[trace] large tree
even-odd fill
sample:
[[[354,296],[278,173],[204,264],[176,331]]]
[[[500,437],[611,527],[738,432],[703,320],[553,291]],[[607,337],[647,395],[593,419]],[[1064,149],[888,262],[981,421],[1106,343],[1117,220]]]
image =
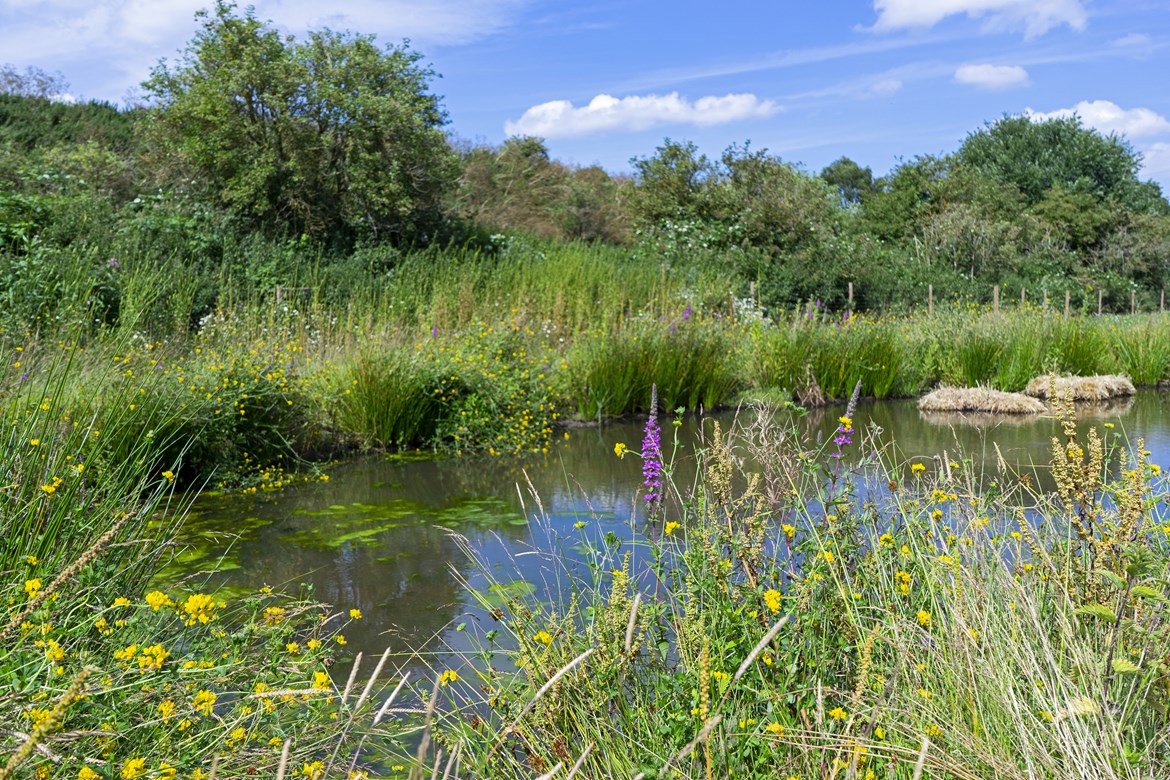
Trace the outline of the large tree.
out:
[[[1164,210],[1166,204],[1157,185],[1137,179],[1142,158],[1125,139],[1114,134],[1104,135],[1089,127],[1085,127],[1078,116],[1037,121],[1027,116],[1006,116],[970,134],[959,149],[957,156],[961,162],[996,180],[1017,187],[1028,205],[1039,204],[1050,190],[1061,188],[1069,192],[1090,195],[1100,200],[1110,200],[1127,209],[1147,212]]]
[[[372,37],[326,30],[312,33],[303,41],[281,35],[269,23],[258,20],[250,7],[240,16],[234,4],[220,1],[211,12],[201,12],[202,26],[177,63],[160,62],[144,85],[153,107],[152,132],[165,159],[232,214],[269,231],[337,238],[426,239],[442,217],[442,202],[455,173],[455,158],[441,130],[446,120],[439,98],[428,91],[434,72],[420,63],[421,55],[404,45],[379,47]]]

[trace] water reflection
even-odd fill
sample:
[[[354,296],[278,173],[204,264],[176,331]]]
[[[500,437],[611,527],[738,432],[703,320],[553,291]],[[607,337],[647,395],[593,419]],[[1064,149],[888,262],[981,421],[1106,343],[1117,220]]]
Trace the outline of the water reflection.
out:
[[[311,583],[316,597],[344,609],[360,607],[366,618],[346,630],[353,652],[380,653],[387,644],[402,653],[432,645],[436,635],[458,649],[466,640],[456,627],[491,628],[491,619],[468,591],[468,586],[498,600],[500,592],[488,592],[489,579],[519,592],[534,592],[550,601],[563,599],[571,586],[568,571],[586,572],[585,547],[605,549],[611,557],[600,564],[611,567],[629,547],[639,523],[640,460],[614,457],[616,442],[639,448],[643,420],[575,430],[547,456],[521,458],[423,460],[370,457],[333,468],[330,480],[268,496],[203,496],[180,532],[179,556],[162,578],[171,584],[184,577],[237,591]],[[945,459],[972,458],[978,473],[997,474],[999,455],[1011,469],[1034,473],[1043,485],[1052,437],[1061,431],[1054,418],[996,419],[966,415],[921,415],[912,401],[861,403],[853,421],[866,440],[850,447],[849,458],[875,447],[895,448],[899,456],[937,465]],[[1119,404],[1081,408],[1081,425],[1114,424],[1109,436],[1143,437],[1155,463],[1170,453],[1170,422],[1164,394],[1150,391]],[[674,453],[676,480],[685,484],[693,479],[695,449],[714,424],[689,417],[677,429],[667,422],[663,436],[666,453]],[[831,441],[841,408],[814,411],[799,422],[808,437]],[[447,529],[463,535],[486,567],[476,570]],[[753,411],[716,415],[722,427],[752,424]]]

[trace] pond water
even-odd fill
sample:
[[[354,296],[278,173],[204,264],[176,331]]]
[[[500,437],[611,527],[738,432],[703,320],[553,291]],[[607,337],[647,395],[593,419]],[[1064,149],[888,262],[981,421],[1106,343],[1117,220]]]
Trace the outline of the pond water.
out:
[[[551,600],[562,599],[572,583],[568,572],[587,573],[589,565],[611,565],[641,528],[638,488],[642,479],[640,458],[614,456],[615,443],[639,448],[644,419],[573,430],[545,456],[523,458],[470,458],[366,457],[331,468],[329,480],[269,494],[201,496],[178,532],[178,558],[159,576],[162,584],[190,577],[201,586],[246,592],[267,585],[293,594],[308,582],[315,597],[344,610],[358,606],[365,618],[345,629],[351,651],[380,654],[387,645],[402,653],[441,646],[468,650],[468,634],[490,631],[492,620],[473,595],[473,589],[496,601],[508,593],[533,593]],[[855,428],[874,444],[896,443],[899,456],[923,461],[933,470],[936,456],[971,457],[978,472],[986,459],[988,475],[995,470],[996,447],[1012,467],[1032,471],[1043,485],[1051,438],[1060,429],[1054,418],[991,421],[957,417],[925,417],[911,400],[861,403],[854,416]],[[1166,463],[1170,457],[1170,394],[1146,391],[1121,403],[1080,410],[1084,422],[1115,424],[1114,433],[1144,438],[1153,462]],[[678,429],[677,475],[693,474],[693,453],[704,425],[709,437],[715,418],[725,427],[751,420],[751,412],[724,412],[709,418],[685,417]],[[832,439],[842,407],[814,411],[798,421],[809,436]],[[449,531],[461,533],[483,566],[476,566]],[[669,452],[673,426],[664,420],[664,448]],[[598,549],[609,551],[609,562],[594,558]]]

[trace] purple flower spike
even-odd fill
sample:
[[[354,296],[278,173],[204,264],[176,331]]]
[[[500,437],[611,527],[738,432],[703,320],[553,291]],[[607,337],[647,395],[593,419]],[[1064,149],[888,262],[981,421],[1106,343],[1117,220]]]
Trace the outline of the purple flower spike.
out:
[[[643,499],[649,503],[660,499],[662,465],[661,444],[661,431],[657,417],[657,396],[656,385],[653,385],[650,409],[650,416],[645,427],[642,448],[644,486],[648,489]]]
[[[689,320],[692,315],[693,311],[692,306],[688,304],[683,311],[682,315],[682,319],[685,321]]]

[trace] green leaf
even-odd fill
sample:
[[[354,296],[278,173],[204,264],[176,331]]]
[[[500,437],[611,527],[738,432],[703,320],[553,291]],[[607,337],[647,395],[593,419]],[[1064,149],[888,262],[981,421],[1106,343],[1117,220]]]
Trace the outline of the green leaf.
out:
[[[1080,607],[1075,610],[1076,614],[1089,617],[1093,617],[1109,621],[1116,621],[1116,614],[1112,609],[1104,605],[1096,604]]]
[[[1162,592],[1154,588],[1147,586],[1138,585],[1133,587],[1130,592],[1132,596],[1157,601],[1165,601],[1166,599]]]
[[[1118,575],[1111,571],[1105,570],[1097,570],[1095,573],[1119,589],[1124,589],[1126,586],[1126,581]]]
[[[1123,658],[1114,658],[1112,662],[1112,668],[1115,673],[1122,674],[1127,674],[1139,672],[1140,667],[1128,660]]]

